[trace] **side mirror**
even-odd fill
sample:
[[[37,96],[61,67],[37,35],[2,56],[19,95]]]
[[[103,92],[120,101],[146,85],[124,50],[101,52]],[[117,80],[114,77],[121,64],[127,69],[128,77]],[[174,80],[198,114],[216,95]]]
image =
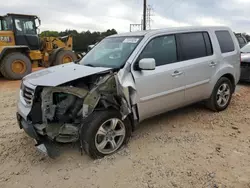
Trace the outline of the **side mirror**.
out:
[[[139,68],[142,70],[155,70],[156,64],[155,59],[153,58],[143,58],[145,59],[141,59],[139,62]]]

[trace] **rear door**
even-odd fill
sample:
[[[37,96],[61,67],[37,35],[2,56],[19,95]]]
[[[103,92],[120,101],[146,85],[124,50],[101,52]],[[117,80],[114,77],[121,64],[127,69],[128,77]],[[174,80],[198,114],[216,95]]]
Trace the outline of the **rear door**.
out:
[[[182,33],[178,35],[178,39],[180,43],[181,49],[181,59],[184,64],[185,80],[184,80],[186,88],[185,89],[185,103],[192,103],[209,97],[209,89],[210,91],[209,83],[212,77],[215,73],[218,65],[218,61],[215,54],[214,54],[209,33],[206,31],[201,31],[197,32]]]
[[[139,98],[138,108],[140,120],[159,114],[166,111],[174,109],[182,105],[184,101],[185,77],[184,71],[182,67],[182,63],[179,62],[178,55],[176,39],[176,35],[166,35],[162,36],[158,36],[154,38],[150,41],[148,43],[141,53],[135,64],[137,64],[140,59],[147,58],[154,58],[156,62],[156,70],[139,70],[133,69],[132,71],[135,82],[136,87]]]

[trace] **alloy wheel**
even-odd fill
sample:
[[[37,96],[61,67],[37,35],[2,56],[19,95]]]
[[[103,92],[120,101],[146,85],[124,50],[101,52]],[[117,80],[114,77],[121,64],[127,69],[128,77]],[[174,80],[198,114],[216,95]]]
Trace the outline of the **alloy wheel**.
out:
[[[229,101],[231,92],[230,89],[229,85],[227,83],[223,83],[218,89],[216,98],[217,104],[221,107],[222,107],[226,106]]]
[[[95,139],[95,144],[96,148],[100,153],[105,154],[110,154],[114,152],[119,149],[119,148],[122,144],[125,138],[126,132],[125,126],[124,123],[119,119],[117,118],[113,118],[106,121],[101,125],[96,134]]]

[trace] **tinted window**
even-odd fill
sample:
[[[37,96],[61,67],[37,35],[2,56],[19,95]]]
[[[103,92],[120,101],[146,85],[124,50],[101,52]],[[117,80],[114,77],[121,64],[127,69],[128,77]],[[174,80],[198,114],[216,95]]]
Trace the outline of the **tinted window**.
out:
[[[186,60],[198,58],[202,57],[207,56],[207,52],[205,42],[202,33],[187,33],[183,34],[180,34],[181,45],[182,51],[182,60]]]
[[[155,38],[149,42],[141,54],[139,58],[139,59],[148,58],[154,58],[156,62],[156,66],[159,66],[167,64],[176,62],[177,60],[177,52],[175,36],[173,35],[169,35],[167,36],[163,36]]]
[[[222,54],[223,53],[225,53],[234,51],[235,48],[234,45],[232,38],[229,32],[227,31],[217,31],[215,32],[221,49]]]

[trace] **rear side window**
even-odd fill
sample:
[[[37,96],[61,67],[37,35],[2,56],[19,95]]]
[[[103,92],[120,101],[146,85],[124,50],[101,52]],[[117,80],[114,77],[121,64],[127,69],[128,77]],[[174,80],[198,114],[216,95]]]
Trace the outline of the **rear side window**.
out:
[[[216,31],[215,33],[217,37],[221,50],[222,53],[225,53],[234,51],[235,48],[234,43],[230,34],[228,31]]]
[[[208,33],[204,32],[196,32],[194,33],[184,33],[179,35],[180,40],[181,44],[182,54],[181,53],[182,59],[183,60],[188,60],[203,57],[210,55],[212,55],[213,52],[211,42]]]

